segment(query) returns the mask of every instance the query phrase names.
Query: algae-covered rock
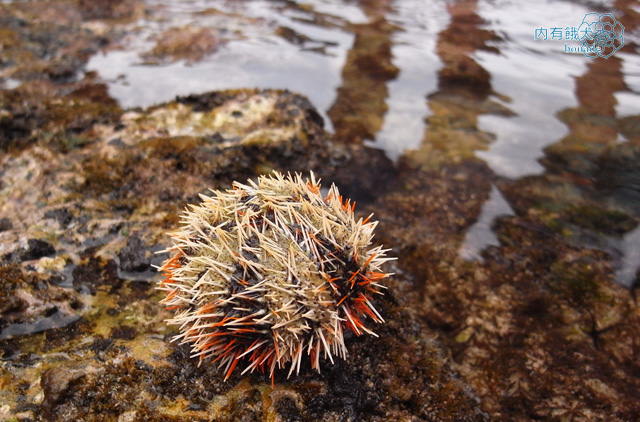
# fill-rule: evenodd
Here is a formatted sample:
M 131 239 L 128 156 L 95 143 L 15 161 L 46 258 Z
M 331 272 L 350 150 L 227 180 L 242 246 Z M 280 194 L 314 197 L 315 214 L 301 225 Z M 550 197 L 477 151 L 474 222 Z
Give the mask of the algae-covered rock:
M 124 109 L 110 96 L 110 88 L 124 81 L 106 82 L 83 68 L 92 53 L 122 48 L 131 32 L 145 33 L 135 22 L 142 17 L 158 30 L 145 39 L 148 53 L 136 58 L 170 67 L 217 59 L 216 54 L 250 32 L 153 19 L 157 2 L 56 0 L 44 2 L 3 2 L 0 6 L 0 279 L 0 419 L 12 421 L 342 421 L 635 420 L 638 414 L 640 321 L 637 300 L 640 272 L 633 261 L 640 217 L 638 194 L 638 116 L 616 117 L 616 93 L 625 89 L 620 59 L 592 61 L 577 82 L 578 106 L 557 113 L 571 133 L 544 149 L 544 173 L 512 180 L 501 177 L 475 155 L 495 139 L 478 124 L 484 114 L 513 115 L 507 98 L 494 91 L 489 70 L 477 52 L 498 52 L 510 40 L 488 29 L 477 1 L 461 1 L 446 6 L 450 19 L 437 38 L 435 50 L 442 62 L 436 91 L 425 98 L 429 110 L 422 144 L 394 163 L 381 151 L 362 146 L 382 128 L 391 82 L 399 72 L 392 59 L 401 28 L 396 26 L 395 3 L 375 0 L 356 1 L 366 21 L 353 24 L 310 3 L 283 2 L 278 11 L 293 16 L 291 28 L 249 16 L 240 21 L 271 26 L 276 41 L 298 45 L 305 54 L 327 54 L 333 44 L 331 28 L 353 35 L 353 47 L 344 56 L 343 80 L 329 113 L 337 135 L 326 133 L 322 116 L 305 96 L 283 90 L 239 89 L 197 93 L 146 108 Z M 168 257 L 169 232 L 179 227 L 181 211 L 211 189 L 229 189 L 232 183 L 275 171 L 314 173 L 328 186 L 335 181 L 342 194 L 357 201 L 356 217 L 379 219 L 374 243 L 390 245 L 389 255 L 397 257 L 376 308 L 385 322 L 375 329 L 378 338 L 345 333 L 347 359 L 323 360 L 320 374 L 302 363 L 299 375 L 287 378 L 288 369 L 275 369 L 273 385 L 267 374 L 234 372 L 225 383 L 215 363 L 190 358 L 190 347 L 169 341 L 180 332 L 164 322 L 172 314 L 158 303 L 164 295 L 154 288 L 161 275 L 154 269 Z M 493 236 L 471 259 L 463 253 L 468 234 L 478 224 Z M 509 212 L 484 212 L 496 196 Z M 322 31 L 302 33 L 304 19 L 314 19 Z M 627 29 L 636 25 L 635 15 L 627 11 L 622 21 Z M 228 13 L 209 8 L 201 16 Z M 625 286 L 616 283 L 625 272 Z M 628 1 L 616 3 L 624 11 Z
M 2 158 L 3 205 L 0 212 L 5 228 L 1 233 L 7 274 L 1 345 L 3 375 L 15 381 L 3 394 L 12 416 L 42 420 L 275 420 L 395 420 L 417 418 L 445 420 L 487 420 L 473 394 L 464 382 L 457 379 L 441 348 L 411 308 L 401 304 L 392 287 L 380 307 L 387 324 L 378 333 L 380 340 L 346 336 L 350 351 L 346 362 L 327 363 L 320 374 L 303 369 L 298 377 L 287 380 L 285 371 L 276 370 L 273 387 L 268 377 L 259 373 L 242 376 L 236 373 L 225 383 L 216 368 L 189 358 L 188 347 L 167 342 L 174 334 L 163 321 L 170 316 L 158 303 L 160 296 L 152 286 L 158 276 L 150 265 L 160 263 L 167 255 L 153 253 L 167 247 L 166 231 L 177 227 L 179 212 L 208 188 L 228 188 L 232 179 L 242 180 L 273 169 L 288 171 L 311 169 L 341 183 L 347 193 L 369 202 L 383 185 L 375 178 L 394 173 L 384 154 L 356 145 L 333 145 L 322 128 L 322 119 L 305 97 L 284 91 L 235 90 L 195 95 L 145 109 L 114 114 L 114 120 L 90 121 L 82 132 L 87 142 L 67 148 L 40 141 L 43 132 L 34 132 L 32 141 Z M 28 304 L 18 292 L 42 279 L 46 281 L 31 294 L 40 302 L 44 314 L 27 315 Z M 23 332 L 10 328 L 63 314 L 58 324 Z M 44 119 L 43 127 L 55 127 L 57 121 Z M 397 286 L 409 284 L 399 276 Z M 57 131 L 62 140 L 67 139 L 64 131 Z M 54 99 L 58 90 L 47 91 Z
M 400 244 L 398 265 L 411 273 L 410 284 L 393 288 L 401 303 L 411 303 L 417 318 L 439 335 L 439 339 L 451 353 L 453 366 L 470 385 L 481 401 L 481 408 L 495 420 L 518 420 L 566 418 L 580 420 L 631 420 L 638 411 L 638 380 L 634 375 L 638 369 L 634 344 L 640 339 L 640 313 L 631 291 L 616 283 L 612 254 L 580 243 L 567 227 L 596 225 L 610 232 L 635 226 L 634 217 L 620 211 L 606 211 L 596 208 L 593 212 L 577 213 L 575 207 L 543 208 L 551 204 L 563 204 L 566 199 L 540 201 L 552 192 L 521 185 L 516 189 L 501 183 L 505 196 L 520 215 L 498 217 L 493 224 L 499 243 L 484 250 L 480 261 L 466 261 L 460 253 L 466 229 L 475 221 L 491 178 L 482 179 L 483 170 L 464 164 L 447 167 L 447 171 L 410 171 L 397 174 L 405 181 L 402 187 L 379 198 L 371 208 L 380 220 L 379 242 Z

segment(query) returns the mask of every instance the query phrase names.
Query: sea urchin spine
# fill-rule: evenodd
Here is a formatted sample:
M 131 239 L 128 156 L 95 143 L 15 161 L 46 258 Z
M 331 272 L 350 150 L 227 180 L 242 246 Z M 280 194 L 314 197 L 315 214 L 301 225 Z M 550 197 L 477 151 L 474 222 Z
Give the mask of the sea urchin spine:
M 158 288 L 167 293 L 162 302 L 176 314 L 167 323 L 180 326 L 180 334 L 173 339 L 192 344 L 192 357 L 210 358 L 223 368 L 226 380 L 241 360 L 247 363 L 242 373 L 267 369 L 273 379 L 274 370 L 290 362 L 289 376 L 294 370 L 298 373 L 304 354 L 309 355 L 312 368 L 320 372 L 320 358 L 347 357 L 343 331 L 346 327 L 358 335 L 375 333 L 364 324 L 368 318 L 379 324 L 384 320 L 373 304 L 373 296 L 382 294 L 384 287 L 379 281 L 391 274 L 382 272 L 381 265 L 389 259 L 381 246 L 370 248 L 376 222 L 369 221 L 371 216 L 356 221 L 354 214 L 355 202 L 343 200 L 334 184 L 324 198 L 320 193 L 320 185 L 311 172 L 310 179 L 275 172 L 247 185 L 234 182 L 232 191 L 214 191 L 211 197 L 202 195 L 202 204 L 192 206 L 183 214 L 181 229 L 173 234 L 173 245 L 166 250 L 174 253 L 160 268 L 165 277 Z

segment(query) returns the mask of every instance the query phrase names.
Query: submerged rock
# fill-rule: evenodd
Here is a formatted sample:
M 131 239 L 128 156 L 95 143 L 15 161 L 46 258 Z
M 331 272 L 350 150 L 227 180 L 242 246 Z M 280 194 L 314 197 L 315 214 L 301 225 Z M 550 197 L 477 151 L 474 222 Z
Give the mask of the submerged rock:
M 189 64 L 200 61 L 217 50 L 221 41 L 215 30 L 208 28 L 201 28 L 186 27 L 182 28 L 172 28 L 159 35 L 155 46 L 149 51 L 142 54 L 142 56 L 148 63 L 159 64 L 164 64 L 182 60 Z
M 446 171 L 410 171 L 397 174 L 405 182 L 400 189 L 380 197 L 371 208 L 379 219 L 378 241 L 398 245 L 399 266 L 412 277 L 394 288 L 400 303 L 411 303 L 417 319 L 425 323 L 451 353 L 453 366 L 470 385 L 481 401 L 481 408 L 497 420 L 567 417 L 579 420 L 630 420 L 639 411 L 637 393 L 640 384 L 634 375 L 638 369 L 635 345 L 640 338 L 640 312 L 631 291 L 616 283 L 611 254 L 579 243 L 558 225 L 565 224 L 585 224 L 575 218 L 591 219 L 591 213 L 576 214 L 573 208 L 551 219 L 537 206 L 520 202 L 531 197 L 530 186 L 497 184 L 518 215 L 498 217 L 493 224 L 500 244 L 484 249 L 480 261 L 465 261 L 459 252 L 466 229 L 477 217 L 491 179 L 481 168 L 463 164 L 446 166 Z M 624 214 L 597 210 L 602 228 L 611 223 L 606 219 L 618 221 L 610 229 L 634 227 L 633 218 Z M 559 198 L 546 204 L 564 203 Z M 570 215 L 573 223 L 562 223 Z M 535 192 L 553 195 L 549 190 Z

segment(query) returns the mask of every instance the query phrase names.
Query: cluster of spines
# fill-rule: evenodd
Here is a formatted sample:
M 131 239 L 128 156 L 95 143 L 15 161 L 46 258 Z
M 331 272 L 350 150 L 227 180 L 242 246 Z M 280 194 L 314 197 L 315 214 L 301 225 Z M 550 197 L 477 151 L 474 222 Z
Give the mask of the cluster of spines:
M 333 362 L 333 355 L 345 358 L 347 353 L 343 336 L 343 326 L 357 334 L 376 334 L 364 325 L 367 318 L 379 323 L 384 320 L 373 305 L 373 295 L 382 294 L 384 287 L 378 282 L 389 275 L 379 269 L 387 259 L 383 247 L 369 248 L 376 222 L 369 222 L 370 218 L 354 220 L 355 202 L 343 199 L 334 185 L 324 198 L 320 193 L 320 186 L 312 174 L 309 181 L 299 175 L 286 177 L 276 172 L 272 177 L 261 177 L 257 183 L 250 181 L 248 186 L 235 182 L 233 189 L 225 192 L 215 191 L 213 197 L 202 196 L 203 202 L 183 214 L 182 229 L 173 234 L 174 244 L 169 250 L 175 254 L 160 267 L 165 277 L 159 288 L 167 293 L 163 303 L 177 314 L 168 322 L 180 326 L 181 333 L 173 339 L 192 344 L 192 356 L 217 361 L 227 379 L 240 361 L 245 359 L 249 362 L 243 372 L 268 369 L 273 380 L 274 369 L 291 361 L 289 373 L 298 372 L 305 352 L 310 356 L 312 368 L 319 371 L 321 355 Z

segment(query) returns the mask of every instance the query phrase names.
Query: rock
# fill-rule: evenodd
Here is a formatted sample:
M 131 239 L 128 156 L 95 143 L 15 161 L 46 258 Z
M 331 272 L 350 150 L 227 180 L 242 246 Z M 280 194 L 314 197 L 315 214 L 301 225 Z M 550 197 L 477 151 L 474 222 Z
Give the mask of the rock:
M 0 266 L 0 339 L 36 333 L 56 328 L 64 327 L 78 320 L 80 312 L 84 307 L 81 297 L 72 290 L 52 285 L 51 281 L 52 275 L 24 271 L 16 264 Z
M 50 210 L 45 213 L 45 218 L 51 218 L 55 220 L 63 227 L 68 226 L 73 219 L 73 213 L 69 209 L 65 208 L 60 208 L 56 209 Z
M 90 293 L 95 295 L 98 289 L 104 286 L 110 286 L 116 290 L 121 284 L 123 280 L 118 277 L 117 270 L 117 265 L 114 260 L 110 259 L 109 260 L 93 255 L 93 251 L 84 251 L 83 260 L 84 262 L 79 265 L 72 271 L 73 285 L 77 290 L 88 289 Z
M 52 255 L 55 254 L 55 250 L 51 244 L 45 241 L 38 239 L 28 239 L 28 247 L 23 256 L 24 260 L 30 260 Z
M 122 248 L 118 254 L 119 262 L 119 266 L 122 271 L 131 272 L 140 272 L 148 270 L 150 267 L 150 259 L 147 255 L 147 248 L 137 233 L 134 235 L 130 236 L 124 248 Z
M 156 45 L 149 51 L 142 54 L 142 57 L 150 63 L 159 64 L 164 64 L 174 62 L 180 60 L 184 60 L 189 64 L 200 61 L 215 52 L 219 47 L 221 41 L 214 29 L 208 28 L 183 27 L 181 28 L 172 28 L 160 34 L 156 41 Z
M 142 17 L 144 14 L 143 3 L 137 0 L 76 0 L 78 8 L 84 19 L 133 19 Z
M 337 91 L 337 99 L 328 112 L 335 128 L 336 140 L 340 142 L 362 144 L 364 140 L 374 140 L 376 134 L 382 127 L 383 117 L 388 108 L 385 102 L 388 95 L 388 91 L 386 82 L 394 79 L 400 70 L 391 61 L 392 34 L 397 30 L 385 17 L 374 11 L 371 21 L 363 24 L 354 25 L 355 38 L 353 48 L 349 51 L 342 74 L 343 84 Z
M 27 248 L 19 248 L 16 250 L 3 256 L 4 260 L 12 263 L 16 263 L 38 259 L 47 256 L 55 255 L 55 250 L 51 244 L 43 240 L 32 238 L 27 240 Z
M 4 231 L 9 230 L 12 228 L 11 220 L 8 218 L 4 218 L 0 219 L 0 232 Z
M 53 412 L 55 405 L 61 401 L 66 399 L 65 395 L 73 385 L 86 375 L 84 370 L 78 369 L 71 369 L 63 366 L 46 369 L 42 374 L 41 379 L 41 385 L 44 395 L 44 399 L 41 406 L 45 413 L 48 414 L 50 419 L 58 419 Z

